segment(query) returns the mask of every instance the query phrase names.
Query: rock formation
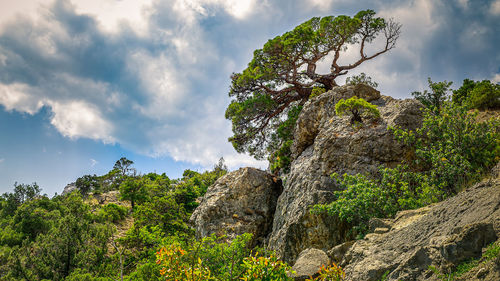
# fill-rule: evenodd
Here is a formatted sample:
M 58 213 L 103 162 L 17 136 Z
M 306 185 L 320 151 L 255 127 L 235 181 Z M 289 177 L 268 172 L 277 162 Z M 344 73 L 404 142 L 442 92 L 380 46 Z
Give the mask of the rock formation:
M 244 233 L 249 233 L 253 234 L 253 239 L 252 244 L 261 244 L 270 231 L 277 199 L 281 191 L 281 183 L 276 178 L 265 172 L 254 168 L 243 168 L 227 174 L 219 179 L 211 186 L 208 189 L 200 204 L 193 213 L 190 219 L 195 228 L 197 237 L 205 237 L 215 233 L 218 235 L 227 235 L 229 240 Z
M 405 157 L 406 148 L 395 140 L 387 126 L 399 126 L 406 129 L 414 129 L 422 123 L 421 104 L 413 99 L 398 100 L 380 95 L 378 91 L 364 85 L 337 87 L 310 100 L 305 104 L 297 122 L 292 149 L 292 160 L 290 172 L 284 180 L 284 189 L 278 200 L 269 247 L 277 252 L 277 256 L 288 262 L 294 262 L 300 252 L 308 248 L 314 248 L 326 250 L 345 241 L 346 229 L 333 217 L 309 214 L 309 209 L 311 205 L 331 202 L 335 183 L 330 177 L 333 172 L 354 174 L 359 173 L 375 175 L 380 165 L 395 166 Z M 378 105 L 381 115 L 380 120 L 369 120 L 359 127 L 352 127 L 347 117 L 335 116 L 334 104 L 342 98 L 348 98 L 358 96 Z
M 356 241 L 344 254 L 341 264 L 345 269 L 347 280 L 356 280 L 375 281 L 380 279 L 384 273 L 388 272 L 387 280 L 437 280 L 437 276 L 428 267 L 432 266 L 443 272 L 450 272 L 458 265 L 463 262 L 481 257 L 482 251 L 487 245 L 499 239 L 500 235 L 500 179 L 498 175 L 500 164 L 495 167 L 496 174 L 492 177 L 445 201 L 419 209 L 399 212 L 394 220 L 389 223 L 390 231 L 378 234 L 374 233 L 369 234 L 362 240 Z M 490 266 L 479 267 L 461 280 L 493 280 L 500 275 L 500 261 L 498 257 Z

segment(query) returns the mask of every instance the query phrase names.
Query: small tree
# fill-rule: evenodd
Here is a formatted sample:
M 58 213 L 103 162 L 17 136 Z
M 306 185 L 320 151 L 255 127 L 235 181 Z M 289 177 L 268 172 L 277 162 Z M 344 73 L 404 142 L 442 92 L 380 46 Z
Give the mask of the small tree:
M 351 124 L 357 123 L 362 123 L 362 117 L 369 118 L 367 117 L 372 117 L 376 118 L 381 117 L 376 105 L 371 104 L 362 98 L 358 98 L 355 96 L 346 100 L 342 99 L 335 104 L 335 111 L 337 115 L 341 116 L 347 114 L 351 114 Z
M 132 209 L 134 209 L 136 203 L 142 201 L 146 198 L 147 194 L 142 181 L 140 178 L 129 177 L 124 181 L 120 185 L 120 191 L 121 199 L 130 201 Z
M 448 95 L 449 89 L 452 83 L 452 82 L 443 81 L 441 82 L 433 82 L 429 76 L 428 80 L 429 88 L 431 89 L 431 93 L 424 89 L 424 92 L 420 92 L 416 91 L 411 93 L 414 98 L 418 100 L 425 106 L 433 111 L 434 113 L 439 114 L 444 102 L 448 99 Z

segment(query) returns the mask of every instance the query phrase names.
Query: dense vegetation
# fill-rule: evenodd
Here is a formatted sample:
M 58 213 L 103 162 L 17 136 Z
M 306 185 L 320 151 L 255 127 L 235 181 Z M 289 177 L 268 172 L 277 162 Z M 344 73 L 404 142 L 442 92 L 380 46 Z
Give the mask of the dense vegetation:
M 42 195 L 38 185 L 15 184 L 13 192 L 3 194 L 0 198 L 0 280 L 117 280 L 122 274 L 124 280 L 160 280 L 160 266 L 156 262 L 156 251 L 163 245 L 171 244 L 174 240 L 187 246 L 194 241 L 193 232 L 186 224 L 191 213 L 198 204 L 196 199 L 204 194 L 209 185 L 228 171 L 222 160 L 212 170 L 202 173 L 186 170 L 181 179 L 171 180 L 164 174 L 151 173 L 139 176 L 136 170 L 132 168 L 133 161 L 123 158 L 116 162 L 113 169 L 103 176 L 85 175 L 76 180 L 77 191 L 64 195 L 57 195 L 52 198 Z M 96 202 L 103 197 L 110 198 L 111 202 Z M 249 238 L 242 237 L 238 245 L 242 245 Z M 110 191 L 115 191 L 115 198 L 111 195 Z

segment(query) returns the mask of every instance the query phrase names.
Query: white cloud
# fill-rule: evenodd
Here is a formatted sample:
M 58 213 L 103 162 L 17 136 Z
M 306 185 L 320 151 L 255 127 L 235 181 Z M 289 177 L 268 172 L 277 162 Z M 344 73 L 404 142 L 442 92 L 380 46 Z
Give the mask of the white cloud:
M 98 21 L 103 30 L 114 33 L 119 32 L 124 25 L 127 25 L 135 31 L 139 35 L 147 35 L 149 27 L 148 22 L 148 17 L 150 14 L 150 7 L 154 0 L 143 0 L 139 1 L 135 0 L 85 0 L 83 1 L 71 0 L 76 9 L 76 13 L 91 15 Z
M 41 100 L 34 98 L 29 93 L 30 87 L 24 84 L 19 83 L 15 83 L 7 85 L 0 83 L 0 104 L 4 106 L 7 111 L 15 110 L 21 112 L 32 114 L 36 113 L 43 105 L 43 103 Z
M 90 161 L 90 166 L 93 167 L 99 163 L 97 160 L 91 158 Z
M 495 83 L 500 83 L 500 73 L 496 73 L 491 79 L 492 82 Z
M 320 9 L 326 9 L 330 8 L 334 1 L 335 0 L 308 0 L 309 4 L 314 7 L 316 7 Z
M 491 13 L 496 16 L 500 15 L 500 0 L 496 0 L 491 3 L 490 13 Z
M 51 119 L 51 123 L 62 135 L 73 139 L 83 137 L 104 141 L 106 143 L 111 143 L 115 142 L 113 135 L 113 125 L 103 118 L 96 107 L 83 101 L 71 101 L 67 102 L 49 101 L 48 104 L 52 108 L 53 115 Z

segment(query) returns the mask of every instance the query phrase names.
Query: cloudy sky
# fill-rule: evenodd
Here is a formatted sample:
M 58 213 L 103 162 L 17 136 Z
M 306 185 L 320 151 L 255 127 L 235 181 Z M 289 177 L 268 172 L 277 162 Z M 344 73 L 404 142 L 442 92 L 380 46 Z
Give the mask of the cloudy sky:
M 424 89 L 429 76 L 435 81 L 452 80 L 456 89 L 464 78 L 500 80 L 500 0 L 419 0 L 363 1 L 341 0 L 47 0 L 0 0 L 0 193 L 10 190 L 15 182 L 24 183 L 37 182 L 47 194 L 60 193 L 65 185 L 83 174 L 103 174 L 112 168 L 114 162 L 123 156 L 134 161 L 137 169 L 142 172 L 164 172 L 171 177 L 179 177 L 184 169 L 202 170 L 211 167 L 222 155 L 231 169 L 247 165 L 266 167 L 266 163 L 260 163 L 245 155 L 237 154 L 226 140 L 231 135 L 230 122 L 224 119 L 224 111 L 230 101 L 227 95 L 231 73 L 243 70 L 251 58 L 253 50 L 261 48 L 268 39 L 283 33 L 313 16 L 338 15 L 354 15 L 357 11 L 370 8 L 385 18 L 393 18 L 404 25 L 396 49 L 361 66 L 351 73 L 365 72 L 378 82 L 381 93 L 400 98 L 408 97 L 411 91 Z M 345 62 L 352 56 L 354 50 L 347 50 Z

